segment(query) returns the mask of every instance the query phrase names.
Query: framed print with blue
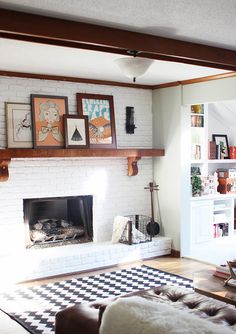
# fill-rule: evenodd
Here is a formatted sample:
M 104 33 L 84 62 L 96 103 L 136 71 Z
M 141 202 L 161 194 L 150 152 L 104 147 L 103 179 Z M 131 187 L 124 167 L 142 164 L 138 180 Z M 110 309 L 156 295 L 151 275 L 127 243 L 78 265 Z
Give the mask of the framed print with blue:
M 109 95 L 87 94 L 81 93 L 77 93 L 77 101 L 78 113 L 82 115 L 88 116 L 89 128 L 89 134 L 90 148 L 116 148 L 116 137 L 115 124 L 114 111 L 113 96 Z

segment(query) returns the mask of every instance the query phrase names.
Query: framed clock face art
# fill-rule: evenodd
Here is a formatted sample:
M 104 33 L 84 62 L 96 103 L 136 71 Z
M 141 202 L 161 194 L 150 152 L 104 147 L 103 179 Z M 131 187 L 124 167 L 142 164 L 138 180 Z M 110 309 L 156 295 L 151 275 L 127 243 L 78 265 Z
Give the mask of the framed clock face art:
M 108 95 L 86 94 L 81 93 L 77 93 L 78 114 L 88 116 L 89 128 L 89 136 L 90 148 L 116 148 L 116 139 L 115 124 L 114 111 L 113 96 Z

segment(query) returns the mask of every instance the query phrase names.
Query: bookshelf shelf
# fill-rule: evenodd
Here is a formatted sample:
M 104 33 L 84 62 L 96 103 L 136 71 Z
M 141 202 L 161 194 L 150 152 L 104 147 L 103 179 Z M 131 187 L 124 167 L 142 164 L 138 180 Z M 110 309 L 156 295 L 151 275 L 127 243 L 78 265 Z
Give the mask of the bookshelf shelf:
M 236 159 L 210 159 L 212 160 L 207 160 L 207 163 L 210 164 L 236 164 Z

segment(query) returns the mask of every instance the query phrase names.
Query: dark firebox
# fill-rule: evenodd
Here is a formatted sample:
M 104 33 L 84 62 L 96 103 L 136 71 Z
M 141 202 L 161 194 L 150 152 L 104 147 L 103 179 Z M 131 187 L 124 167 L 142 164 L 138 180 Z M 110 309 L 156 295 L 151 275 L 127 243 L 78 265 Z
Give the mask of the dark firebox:
M 24 199 L 23 203 L 24 209 L 24 219 L 26 230 L 26 247 L 43 246 L 55 244 L 64 244 L 72 241 L 75 242 L 87 242 L 93 240 L 93 224 L 92 209 L 93 199 L 91 195 L 85 196 L 62 197 L 30 199 Z

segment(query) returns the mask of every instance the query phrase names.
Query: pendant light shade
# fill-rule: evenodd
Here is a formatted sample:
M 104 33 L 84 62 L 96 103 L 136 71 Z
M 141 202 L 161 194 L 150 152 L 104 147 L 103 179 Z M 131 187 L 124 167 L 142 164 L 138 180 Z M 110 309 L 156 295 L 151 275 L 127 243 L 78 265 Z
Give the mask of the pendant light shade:
M 135 82 L 137 77 L 141 76 L 142 75 L 147 71 L 151 64 L 152 64 L 153 60 L 150 59 L 133 56 L 134 57 L 128 57 L 116 59 L 115 62 L 119 67 L 123 74 L 128 77 L 133 79 L 133 82 Z

